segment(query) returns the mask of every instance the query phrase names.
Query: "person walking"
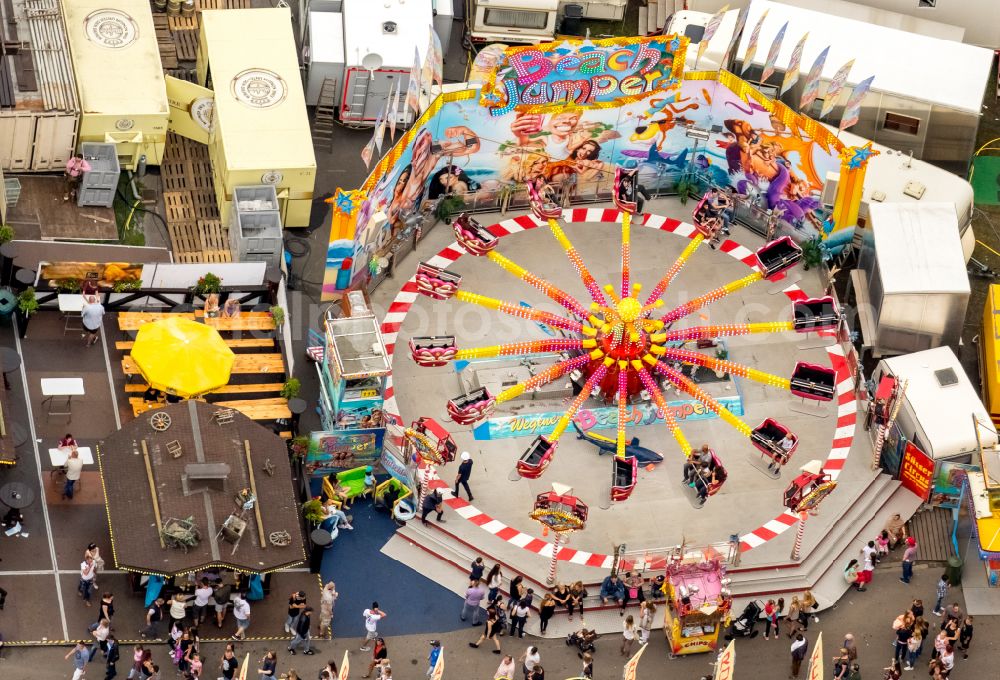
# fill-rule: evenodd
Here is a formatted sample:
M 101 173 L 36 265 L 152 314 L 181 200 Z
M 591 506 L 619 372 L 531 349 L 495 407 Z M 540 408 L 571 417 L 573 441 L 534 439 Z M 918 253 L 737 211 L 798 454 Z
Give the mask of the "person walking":
M 388 653 L 386 644 L 384 638 L 377 636 L 374 640 L 374 647 L 372 650 L 372 659 L 366 672 L 361 678 L 369 678 L 376 667 L 384 664 L 388 659 Z
M 220 669 L 222 673 L 221 677 L 227 680 L 233 680 L 239 665 L 238 659 L 236 657 L 232 645 L 227 645 L 225 651 L 220 663 Z
M 499 594 L 503 581 L 502 569 L 500 564 L 496 563 L 489 571 L 486 578 L 486 585 L 488 589 L 487 598 L 488 603 L 494 602 Z
M 627 656 L 630 652 L 636 637 L 636 629 L 633 616 L 629 615 L 624 619 L 623 626 L 623 639 L 620 651 L 623 656 Z
M 238 593 L 233 602 L 233 610 L 237 625 L 237 630 L 231 638 L 235 640 L 243 640 L 246 636 L 246 631 L 249 626 L 251 609 L 246 597 L 245 593 Z
M 858 657 L 858 651 L 854 635 L 848 631 L 845 635 L 843 644 L 843 648 L 847 649 L 850 661 L 855 662 Z
M 483 633 L 477 641 L 468 643 L 470 647 L 477 648 L 486 640 L 492 640 L 495 646 L 493 654 L 501 654 L 499 636 L 501 623 L 498 617 L 498 613 L 495 607 L 490 607 L 487 612 L 487 618 Z M 514 661 L 511 661 L 512 666 Z M 511 672 L 514 672 L 512 667 Z
M 380 609 L 377 601 L 374 601 L 371 607 L 363 611 L 363 616 L 365 624 L 366 634 L 364 645 L 360 649 L 360 651 L 369 651 L 369 641 L 374 640 L 378 638 L 377 627 L 379 621 L 387 616 L 386 612 Z
M 140 637 L 144 638 L 159 639 L 160 635 L 159 630 L 159 626 L 163 616 L 162 608 L 164 604 L 164 599 L 158 596 L 146 611 L 145 627 L 140 630 Z
M 187 613 L 187 602 L 188 598 L 178 590 L 171 598 L 169 602 L 169 613 L 171 618 L 172 624 L 176 624 L 178 627 L 183 628 Z
M 947 573 L 943 573 L 938 582 L 936 588 L 936 601 L 932 611 L 933 614 L 939 617 L 943 615 L 942 605 L 943 601 L 947 594 L 950 587 L 950 582 Z
M 973 616 L 969 615 L 965 617 L 965 618 L 960 630 L 958 649 L 962 651 L 963 659 L 968 659 L 968 652 L 972 642 L 974 629 L 973 620 Z
M 493 680 L 513 680 L 513 677 L 515 666 L 513 658 L 509 655 L 505 655 L 495 671 L 494 678 Z
M 303 655 L 313 655 L 314 651 L 311 648 L 311 640 L 310 636 L 311 628 L 311 617 L 313 610 L 311 606 L 305 606 L 297 618 L 293 630 L 294 636 L 289 645 L 288 652 L 292 655 L 296 654 L 296 648 L 301 645 L 303 650 Z
M 85 557 L 89 555 L 94 560 L 95 569 L 94 590 L 99 590 L 98 577 L 99 573 L 104 569 L 105 561 L 101 555 L 99 547 L 94 543 L 89 543 L 85 551 L 84 556 Z M 111 615 L 105 618 L 111 619 Z
M 120 649 L 116 638 L 113 635 L 108 637 L 106 645 L 106 671 L 105 680 L 112 680 L 116 677 L 117 673 L 116 665 L 120 658 Z
M 470 586 L 465 592 L 465 596 L 460 617 L 461 621 L 466 621 L 471 614 L 472 619 L 471 626 L 476 626 L 481 625 L 481 602 L 486 596 L 486 590 L 479 579 L 475 579 Z
M 215 591 L 213 597 L 215 604 L 215 615 L 217 628 L 221 629 L 223 626 L 226 612 L 231 600 L 233 586 L 223 579 L 215 587 Z
M 443 498 L 439 489 L 435 489 L 430 493 L 426 494 L 423 500 L 421 510 L 421 521 L 423 525 L 428 525 L 427 517 L 432 511 L 436 513 L 436 520 L 440 523 L 445 523 L 446 521 L 443 517 Z
M 428 667 L 426 673 L 426 677 L 430 678 L 432 675 L 441 653 L 441 643 L 437 640 L 430 640 L 430 650 L 428 656 Z
M 522 666 L 522 670 L 525 680 L 529 680 L 535 668 L 540 665 L 541 658 L 537 646 L 529 646 L 521 657 Z
M 88 662 L 92 662 L 97 653 L 98 649 L 106 653 L 107 640 L 110 634 L 110 622 L 106 619 L 102 619 L 91 627 L 90 633 L 94 640 L 90 648 L 89 653 Z
M 84 464 L 82 459 L 80 459 L 78 450 L 74 447 L 69 453 L 66 462 L 64 466 L 66 474 L 62 496 L 62 500 L 73 500 L 74 490 L 80 478 Z
M 111 622 L 115 611 L 114 604 L 114 595 L 110 592 L 106 592 L 102 594 L 97 620 L 106 619 Z M 96 582 L 94 588 L 97 588 Z
M 838 654 L 832 658 L 833 664 L 833 676 L 834 680 L 845 680 L 850 665 L 850 661 L 848 651 L 846 648 L 841 648 Z
M 276 653 L 272 650 L 268 650 L 261 659 L 258 671 L 259 680 L 274 680 L 275 676 L 277 661 Z
M 799 619 L 801 612 L 801 605 L 798 596 L 792 596 L 788 611 L 785 619 L 788 624 L 788 632 L 787 634 L 789 638 L 794 638 L 795 634 L 801 629 L 801 625 Z
M 648 640 L 655 620 L 656 606 L 652 601 L 644 601 L 640 606 L 640 610 L 638 628 L 638 636 L 640 645 L 646 644 Z
M 459 465 L 455 481 L 454 494 L 456 498 L 460 498 L 459 489 L 460 484 L 464 488 L 470 502 L 474 500 L 469 484 L 473 463 L 469 451 L 463 451 L 460 457 L 461 461 Z
M 203 663 L 199 653 L 192 647 L 189 652 L 189 655 L 187 659 L 188 665 L 186 680 L 200 680 L 203 669 Z
M 547 629 L 548 623 L 554 614 L 556 609 L 556 600 L 551 593 L 546 593 L 543 597 L 539 605 L 539 616 L 540 632 L 544 634 Z
M 145 648 L 140 644 L 136 644 L 133 649 L 133 655 L 132 664 L 128 676 L 127 675 L 128 680 L 136 680 L 140 677 L 140 673 L 146 652 Z
M 912 578 L 913 572 L 913 564 L 917 557 L 917 543 L 914 537 L 910 536 L 906 538 L 906 548 L 903 555 L 902 562 L 902 574 L 900 581 L 905 584 L 909 584 Z
M 791 662 L 791 666 L 789 678 L 797 678 L 799 674 L 802 662 L 806 655 L 808 650 L 808 641 L 801 633 L 797 633 L 795 638 L 790 647 Z
M 63 658 L 67 660 L 73 657 L 74 672 L 72 676 L 72 680 L 80 680 L 85 677 L 86 670 L 86 666 L 89 660 L 89 654 L 86 645 L 83 641 L 78 641 L 75 647 L 68 652 Z
M 214 593 L 214 589 L 210 586 L 208 580 L 203 578 L 199 584 L 195 589 L 194 594 L 193 619 L 195 625 L 199 625 L 204 622 L 205 617 L 205 613 L 209 605 L 209 602 Z
M 286 620 L 284 626 L 284 631 L 290 634 L 294 634 L 295 626 L 296 621 L 306 606 L 306 596 L 305 592 L 300 590 L 292 593 L 289 598 Z
M 88 607 L 92 606 L 91 601 L 94 580 L 96 576 L 96 567 L 94 564 L 93 559 L 86 556 L 80 567 L 80 578 L 78 590 L 85 603 Z
M 334 582 L 332 581 L 325 584 L 321 592 L 320 607 L 320 618 L 319 623 L 320 635 L 324 634 L 329 635 L 332 639 L 332 620 L 334 605 L 339 594 L 337 593 Z
M 81 311 L 81 323 L 85 332 L 82 336 L 86 339 L 85 346 L 89 347 L 95 344 L 99 338 L 100 331 L 102 327 L 105 310 L 99 299 L 96 295 L 85 297 L 85 303 Z

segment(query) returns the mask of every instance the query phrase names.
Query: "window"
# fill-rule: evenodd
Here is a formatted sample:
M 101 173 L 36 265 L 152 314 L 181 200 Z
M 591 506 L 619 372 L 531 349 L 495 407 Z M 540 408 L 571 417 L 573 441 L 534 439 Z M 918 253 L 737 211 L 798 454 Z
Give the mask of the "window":
M 688 24 L 685 28 L 684 35 L 689 38 L 689 39 L 692 44 L 697 44 L 701 42 L 704 36 L 706 27 L 694 24 Z
M 886 112 L 883 123 L 883 129 L 890 130 L 912 135 L 917 135 L 920 123 L 920 119 L 896 113 Z
M 540 11 L 486 8 L 484 18 L 484 24 L 488 26 L 527 29 L 544 29 L 548 23 L 549 13 Z
M 936 0 L 918 0 L 918 5 L 917 3 L 918 8 L 936 8 Z

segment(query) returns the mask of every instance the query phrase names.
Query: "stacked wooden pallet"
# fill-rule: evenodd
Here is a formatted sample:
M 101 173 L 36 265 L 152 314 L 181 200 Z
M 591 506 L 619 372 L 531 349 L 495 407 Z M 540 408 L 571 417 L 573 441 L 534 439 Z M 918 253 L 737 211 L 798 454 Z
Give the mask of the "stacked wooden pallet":
M 178 64 L 177 48 L 172 33 L 170 29 L 168 17 L 164 14 L 154 14 L 153 17 L 155 31 L 163 68 L 168 69 L 176 68 Z
M 212 170 L 206 146 L 171 133 L 168 138 L 163 161 L 161 165 L 161 178 L 166 219 L 175 257 L 179 262 L 231 262 L 228 228 L 220 222 L 216 196 L 212 184 Z

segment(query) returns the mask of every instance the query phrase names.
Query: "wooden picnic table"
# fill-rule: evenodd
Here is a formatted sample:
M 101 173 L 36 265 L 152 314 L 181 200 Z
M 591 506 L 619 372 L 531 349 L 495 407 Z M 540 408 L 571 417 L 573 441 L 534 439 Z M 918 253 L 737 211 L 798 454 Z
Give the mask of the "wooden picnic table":
M 269 315 L 265 316 L 241 316 L 237 317 L 224 317 L 204 318 L 200 319 L 207 325 L 212 327 L 221 332 L 244 331 L 271 331 L 275 330 L 275 326 L 273 318 Z
M 118 322 L 120 331 L 137 331 L 143 324 L 171 317 L 180 317 L 194 320 L 195 316 L 194 313 L 152 312 L 127 312 L 123 311 L 118 313 Z
M 212 405 L 237 410 L 253 420 L 268 420 L 287 419 L 291 418 L 291 413 L 285 398 L 270 398 L 255 400 L 237 400 L 216 402 Z M 147 412 L 164 407 L 167 404 L 156 402 L 146 402 L 140 397 L 132 397 L 128 399 L 135 418 Z
M 285 369 L 281 353 L 262 353 L 258 354 L 235 354 L 231 374 L 253 374 L 262 373 L 283 374 Z M 121 360 L 122 369 L 126 376 L 139 375 L 139 370 L 131 356 L 127 355 Z
M 232 349 L 267 348 L 274 348 L 275 344 L 273 338 L 224 338 L 224 342 Z M 134 341 L 116 341 L 115 344 L 116 349 L 124 351 L 130 351 L 134 345 Z
M 281 382 L 275 382 L 273 383 L 231 384 L 226 385 L 210 392 L 209 394 L 244 394 L 267 393 L 279 393 L 285 385 Z M 143 393 L 150 387 L 146 384 L 140 383 L 125 384 L 125 391 L 128 393 Z

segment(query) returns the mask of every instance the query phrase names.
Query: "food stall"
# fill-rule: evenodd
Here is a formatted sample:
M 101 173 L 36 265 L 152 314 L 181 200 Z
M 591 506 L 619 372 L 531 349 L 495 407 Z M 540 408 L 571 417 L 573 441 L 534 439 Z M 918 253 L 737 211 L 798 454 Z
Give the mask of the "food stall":
M 316 165 L 290 13 L 288 7 L 267 9 L 202 10 L 197 67 L 198 84 L 215 90 L 214 126 L 209 139 L 209 154 L 213 169 L 213 181 L 222 223 L 230 223 L 234 187 L 268 184 L 275 186 L 284 227 L 308 227 L 316 173 Z
M 82 110 L 79 126 L 79 142 L 112 143 L 116 145 L 120 166 L 134 170 L 143 155 L 147 164 L 160 165 L 164 151 L 169 113 L 165 82 L 150 5 L 146 0 L 119 0 L 111 7 L 106 0 L 63 0 L 62 4 Z
M 667 597 L 664 619 L 664 630 L 671 656 L 716 651 L 721 630 L 728 626 L 732 602 L 723 557 L 710 548 L 705 550 L 687 551 L 683 556 L 668 563 L 663 587 Z

